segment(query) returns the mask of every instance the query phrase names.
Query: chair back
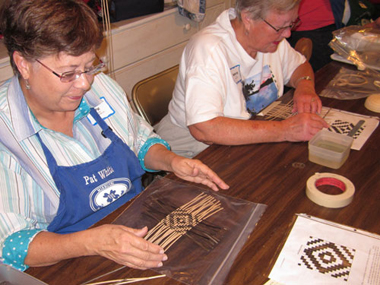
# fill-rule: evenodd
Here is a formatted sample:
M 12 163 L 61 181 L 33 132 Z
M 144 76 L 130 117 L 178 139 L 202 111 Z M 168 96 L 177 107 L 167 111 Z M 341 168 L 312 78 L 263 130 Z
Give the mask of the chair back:
M 170 68 L 136 83 L 132 90 L 132 103 L 139 114 L 149 123 L 153 126 L 159 122 L 168 112 L 168 106 L 171 99 L 179 69 L 178 65 L 177 65 Z
M 313 48 L 313 43 L 311 39 L 303 37 L 304 38 L 300 38 L 296 43 L 294 48 L 299 52 L 306 57 L 307 60 L 309 61 L 311 57 Z

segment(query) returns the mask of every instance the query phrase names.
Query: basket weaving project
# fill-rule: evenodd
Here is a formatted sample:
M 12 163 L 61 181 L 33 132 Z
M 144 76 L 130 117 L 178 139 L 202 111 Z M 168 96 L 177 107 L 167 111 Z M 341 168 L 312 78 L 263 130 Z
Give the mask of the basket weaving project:
M 159 244 L 166 251 L 180 238 L 186 234 L 190 237 L 194 236 L 193 241 L 206 250 L 211 250 L 217 244 L 219 240 L 217 236 L 218 232 L 222 232 L 224 229 L 220 227 L 212 226 L 208 225 L 205 221 L 207 218 L 220 211 L 223 210 L 219 201 L 211 196 L 201 193 L 189 202 L 172 211 L 165 217 L 154 227 L 149 231 L 145 238 L 152 243 Z M 173 206 L 167 205 L 157 199 L 152 204 L 158 207 L 151 207 L 147 206 L 147 215 L 157 220 L 158 220 L 158 215 L 165 213 L 165 209 L 168 210 L 173 209 Z M 153 212 L 156 212 L 156 217 L 154 216 Z
M 114 223 L 134 228 L 141 228 L 148 225 L 149 232 L 145 238 L 150 241 L 163 247 L 168 257 L 163 267 L 154 270 L 169 277 L 186 284 L 222 284 L 235 258 L 253 230 L 265 210 L 266 206 L 239 199 L 222 195 L 220 193 L 198 187 L 193 184 L 175 181 L 165 178 L 157 179 L 142 192 L 133 202 L 128 209 L 117 218 Z

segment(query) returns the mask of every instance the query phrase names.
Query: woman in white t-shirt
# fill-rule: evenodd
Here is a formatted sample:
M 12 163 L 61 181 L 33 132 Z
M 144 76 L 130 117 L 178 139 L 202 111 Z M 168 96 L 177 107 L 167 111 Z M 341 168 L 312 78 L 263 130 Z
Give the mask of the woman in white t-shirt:
M 211 144 L 238 145 L 267 142 L 294 141 L 308 141 L 321 129 L 329 125 L 316 114 L 321 112 L 322 104 L 314 88 L 314 75 L 311 67 L 304 57 L 293 49 L 284 39 L 290 36 L 292 28 L 297 24 L 299 1 L 289 0 L 237 0 L 235 8 L 224 11 L 213 24 L 205 28 L 191 38 L 183 53 L 180 64 L 179 74 L 169 107 L 169 113 L 155 128 L 159 135 L 169 142 L 174 152 L 189 157 L 194 156 Z M 256 114 L 283 94 L 284 85 L 295 88 L 294 97 L 294 113 L 299 113 L 286 120 L 273 122 L 249 120 L 252 114 Z

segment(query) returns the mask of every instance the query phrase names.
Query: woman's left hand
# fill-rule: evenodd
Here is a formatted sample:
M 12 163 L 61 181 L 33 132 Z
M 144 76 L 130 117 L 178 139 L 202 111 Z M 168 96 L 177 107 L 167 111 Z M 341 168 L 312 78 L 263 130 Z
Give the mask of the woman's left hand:
M 295 88 L 294 92 L 293 101 L 294 103 L 292 113 L 313 113 L 320 114 L 322 110 L 322 103 L 319 97 L 316 93 L 314 83 L 314 75 L 310 62 L 306 61 L 295 69 L 291 77 L 289 86 Z
M 322 109 L 322 103 L 319 97 L 315 92 L 313 88 L 309 88 L 301 86 L 295 90 L 293 98 L 293 113 L 315 113 L 320 114 Z
M 191 159 L 179 156 L 175 156 L 172 161 L 171 164 L 174 174 L 181 179 L 206 185 L 215 191 L 218 191 L 218 187 L 225 190 L 229 188 L 229 186 L 213 171 L 199 160 L 195 159 Z
M 207 166 L 197 159 L 191 159 L 180 156 L 168 150 L 161 144 L 155 144 L 150 148 L 145 157 L 145 167 L 149 169 L 169 171 L 174 173 L 178 177 L 185 180 L 206 185 L 212 189 L 218 192 L 218 187 L 222 189 L 228 189 L 229 187 L 218 175 Z

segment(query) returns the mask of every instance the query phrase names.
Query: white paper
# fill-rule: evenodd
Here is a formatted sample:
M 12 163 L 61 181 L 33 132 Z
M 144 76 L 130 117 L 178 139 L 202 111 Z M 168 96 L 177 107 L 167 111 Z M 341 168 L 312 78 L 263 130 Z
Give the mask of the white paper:
M 282 250 L 269 276 L 271 280 L 287 285 L 323 284 L 368 285 L 380 284 L 380 236 L 342 225 L 302 214 L 298 216 L 296 221 Z
M 354 136 L 354 140 L 351 149 L 356 150 L 360 150 L 379 124 L 379 117 L 372 117 L 336 109 L 327 107 L 323 107 L 320 115 L 330 126 L 329 131 L 346 135 L 349 133 L 360 120 L 364 120 L 365 122 L 359 129 Z M 292 111 L 293 105 L 292 101 L 286 104 L 282 103 L 279 101 L 275 101 L 260 113 L 257 115 L 263 116 L 267 116 L 269 120 L 278 119 L 285 119 L 293 116 Z
M 354 127 L 360 120 L 364 120 L 365 122 L 354 135 L 354 140 L 351 149 L 356 150 L 360 150 L 365 143 L 377 127 L 379 123 L 379 119 L 376 117 L 371 117 L 359 114 L 353 113 L 331 108 L 323 107 L 323 116 L 325 120 L 330 126 L 329 131 L 333 132 L 347 135 Z

